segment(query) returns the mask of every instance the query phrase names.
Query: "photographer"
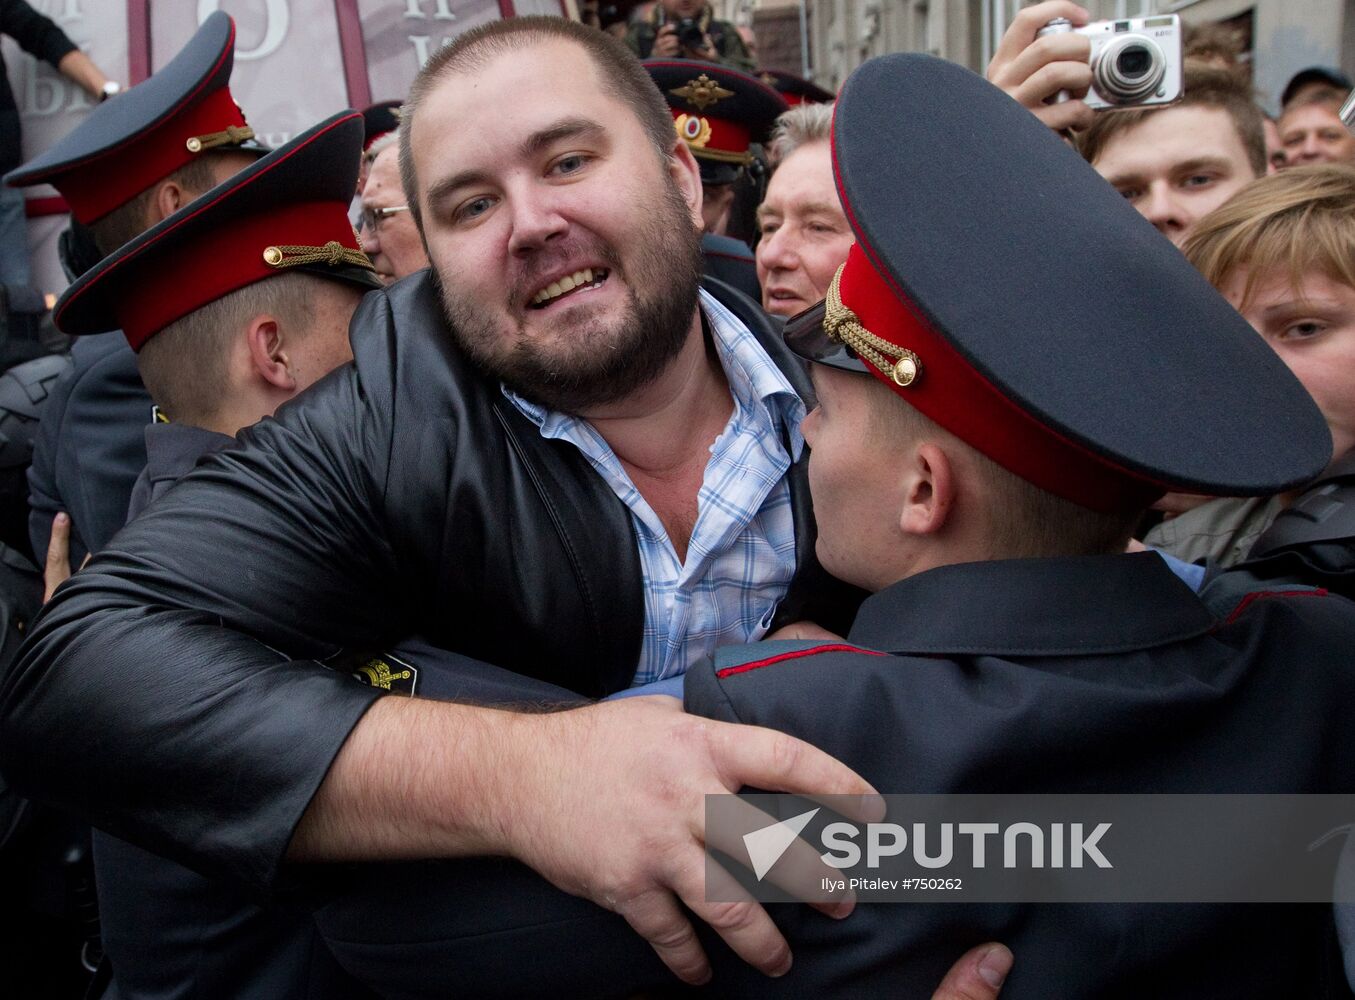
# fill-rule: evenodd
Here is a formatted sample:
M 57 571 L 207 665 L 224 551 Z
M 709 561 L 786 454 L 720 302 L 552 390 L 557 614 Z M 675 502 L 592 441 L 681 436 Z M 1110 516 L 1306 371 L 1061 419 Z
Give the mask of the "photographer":
M 715 19 L 710 5 L 704 0 L 658 0 L 648 16 L 631 24 L 625 40 L 628 46 L 642 58 L 686 58 L 716 62 L 748 72 L 755 70 L 755 65 L 733 23 Z

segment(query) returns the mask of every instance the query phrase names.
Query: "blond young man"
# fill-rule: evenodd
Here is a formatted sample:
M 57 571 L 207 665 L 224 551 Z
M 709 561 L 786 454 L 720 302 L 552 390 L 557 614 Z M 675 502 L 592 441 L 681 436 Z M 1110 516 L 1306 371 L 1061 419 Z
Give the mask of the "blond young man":
M 1355 450 L 1355 263 L 1355 166 L 1320 165 L 1293 169 L 1256 181 L 1202 221 L 1184 248 L 1189 258 L 1255 328 L 1315 399 L 1326 420 L 1333 439 L 1333 465 Z M 1210 559 L 1225 567 L 1242 561 L 1274 518 L 1297 497 L 1292 493 L 1260 498 L 1217 498 L 1163 523 L 1149 533 L 1145 541 L 1189 562 Z

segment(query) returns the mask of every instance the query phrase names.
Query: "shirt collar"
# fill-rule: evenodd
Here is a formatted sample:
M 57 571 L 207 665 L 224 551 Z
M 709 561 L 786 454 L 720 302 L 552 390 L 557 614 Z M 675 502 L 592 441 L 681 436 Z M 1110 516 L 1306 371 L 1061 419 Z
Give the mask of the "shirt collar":
M 806 413 L 806 406 L 787 379 L 744 323 L 705 290 L 701 288 L 699 303 L 733 396 L 743 410 L 759 410 L 765 413 L 787 443 L 792 461 L 799 459 L 805 445 L 799 426 Z M 501 385 L 503 394 L 548 437 L 559 436 L 564 426 L 579 418 L 552 411 Z
M 1154 552 L 1136 554 L 978 562 L 943 566 L 904 580 L 870 597 L 862 606 L 848 638 L 855 644 L 888 652 L 949 655 L 1046 656 L 1108 654 L 1158 646 L 1206 634 L 1216 621 L 1187 585 L 1177 578 Z

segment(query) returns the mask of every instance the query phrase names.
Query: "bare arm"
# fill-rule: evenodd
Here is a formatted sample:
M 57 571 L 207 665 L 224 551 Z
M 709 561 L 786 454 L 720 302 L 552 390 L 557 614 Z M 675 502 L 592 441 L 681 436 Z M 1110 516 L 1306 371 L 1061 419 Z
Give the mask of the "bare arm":
M 704 795 L 735 791 L 744 786 L 809 794 L 869 795 L 873 790 L 856 774 L 810 745 L 770 730 L 716 722 L 684 714 L 672 698 L 633 698 L 552 714 L 520 715 L 488 709 L 387 698 L 373 706 L 353 730 L 296 831 L 288 856 L 294 859 L 510 855 L 532 867 L 558 887 L 621 914 L 681 978 L 697 984 L 709 977 L 710 967 L 678 900 L 722 935 L 736 953 L 767 974 L 779 975 L 791 966 L 789 946 L 760 905 L 709 903 L 705 890 Z M 851 903 L 823 907 L 834 916 L 846 916 Z M 879 807 L 866 802 L 863 817 Z
M 108 78 L 84 52 L 77 49 L 66 54 L 57 64 L 58 70 L 80 86 L 89 94 L 97 99 L 102 98 L 104 85 L 109 82 Z

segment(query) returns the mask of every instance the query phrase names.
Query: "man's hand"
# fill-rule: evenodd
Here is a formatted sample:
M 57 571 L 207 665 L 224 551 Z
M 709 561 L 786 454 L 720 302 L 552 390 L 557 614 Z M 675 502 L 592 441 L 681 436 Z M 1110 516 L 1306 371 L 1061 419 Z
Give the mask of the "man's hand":
M 1038 38 L 1036 33 L 1054 18 L 1066 18 L 1076 26 L 1086 25 L 1090 18 L 1088 12 L 1069 0 L 1048 0 L 1019 11 L 1004 36 L 987 70 L 986 79 L 1002 89 L 1054 131 L 1062 133 L 1084 129 L 1092 123 L 1095 114 L 1082 100 L 1091 84 L 1090 41 L 1084 36 L 1067 32 Z M 1071 99 L 1058 103 L 1046 104 L 1061 91 L 1068 91 Z
M 69 556 L 70 516 L 62 511 L 54 516 L 44 570 L 44 591 L 43 604 L 49 601 L 58 586 L 71 576 Z
M 1002 944 L 990 943 L 975 947 L 960 958 L 950 970 L 934 994 L 931 1000 L 996 1000 L 1000 993 L 1001 987 L 1013 964 L 1013 954 Z
M 675 26 L 671 24 L 664 24 L 658 28 L 651 52 L 651 57 L 662 58 L 670 58 L 678 56 L 680 49 Z
M 523 781 L 505 777 L 507 825 L 502 832 L 508 851 L 566 891 L 580 895 L 622 915 L 682 980 L 699 985 L 710 977 L 710 966 L 680 903 L 713 927 L 739 956 L 770 976 L 783 975 L 791 966 L 790 948 L 762 907 L 751 899 L 735 903 L 706 901 L 705 795 L 733 793 L 746 786 L 791 794 L 864 796 L 857 820 L 872 821 L 883 817 L 883 804 L 864 780 L 823 752 L 782 733 L 756 727 L 732 725 L 686 715 L 672 699 L 637 697 L 547 716 L 521 717 L 520 726 L 536 730 L 506 742 L 505 775 L 522 775 Z M 817 906 L 834 917 L 846 917 L 855 901 L 848 899 Z M 742 856 L 742 845 L 715 844 L 731 856 Z

